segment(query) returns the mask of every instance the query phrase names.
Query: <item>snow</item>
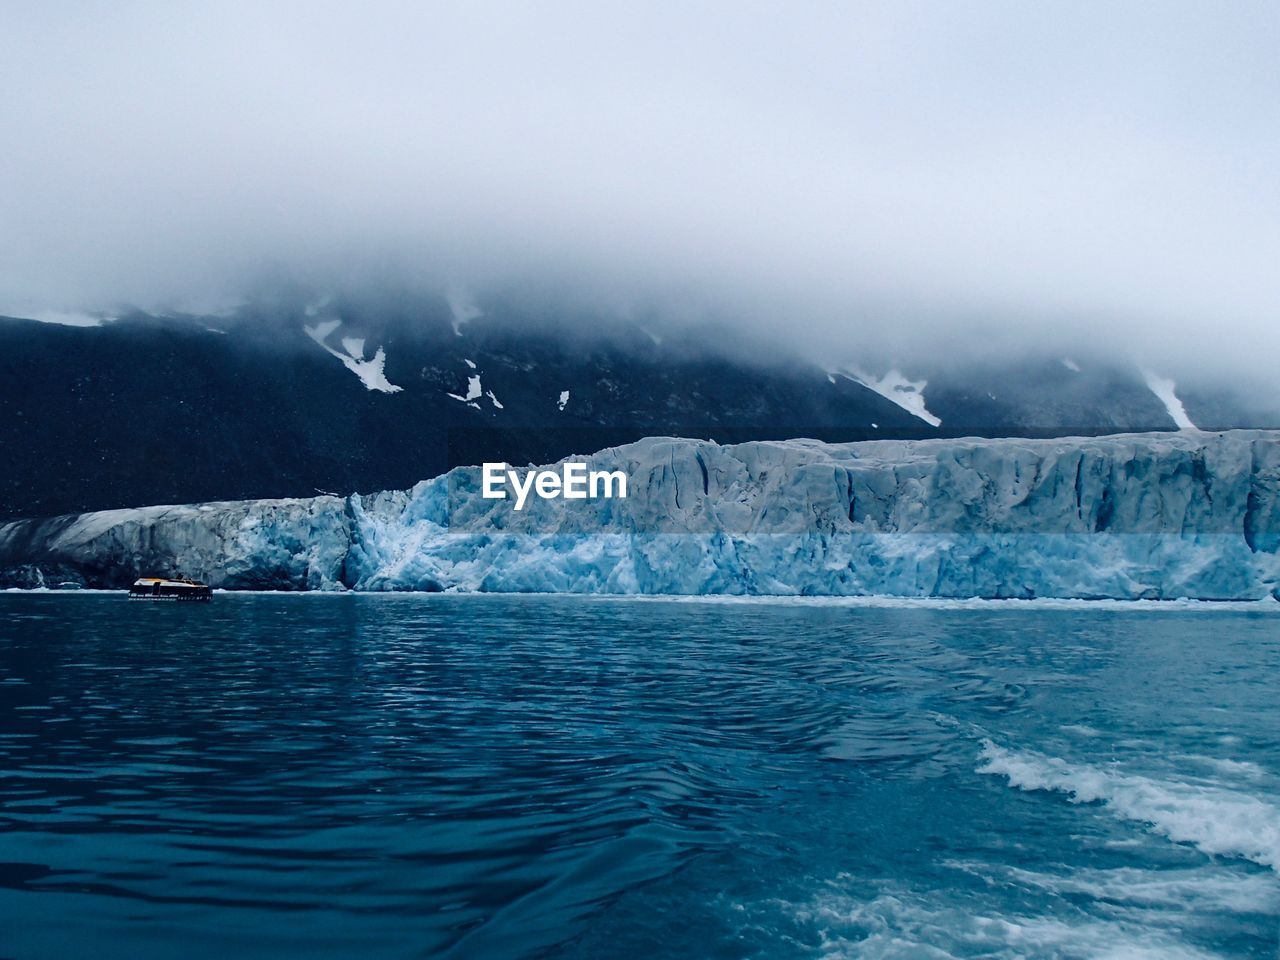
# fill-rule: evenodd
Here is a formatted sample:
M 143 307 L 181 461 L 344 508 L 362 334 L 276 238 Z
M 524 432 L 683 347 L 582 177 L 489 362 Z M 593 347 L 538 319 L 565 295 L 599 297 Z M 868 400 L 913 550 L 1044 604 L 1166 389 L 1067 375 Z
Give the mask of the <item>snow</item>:
M 940 426 L 942 421 L 927 409 L 923 392 L 927 384 L 926 380 L 911 381 L 895 368 L 891 369 L 882 377 L 878 378 L 868 374 L 856 367 L 851 366 L 845 371 L 834 371 L 865 386 L 889 400 L 908 412 L 934 427 Z
M 1194 430 L 1198 429 L 1190 419 L 1181 400 L 1177 396 L 1175 390 L 1175 382 L 1170 379 L 1160 377 L 1150 370 L 1144 369 L 1142 372 L 1147 386 L 1161 402 L 1179 430 Z
M 1062 358 L 1061 363 L 1067 369 L 1073 372 L 1081 372 L 1081 368 L 1075 361 L 1070 358 Z
M 313 327 L 303 327 L 310 337 L 326 349 L 329 349 L 324 341 L 331 334 L 341 326 L 342 321 L 337 319 L 333 319 L 325 321 L 319 322 Z
M 342 340 L 343 350 L 334 349 L 326 343 L 327 337 L 341 326 L 341 320 L 331 319 L 319 322 L 314 326 L 304 326 L 305 332 L 327 352 L 339 360 L 358 377 L 368 390 L 389 393 L 400 392 L 403 388 L 388 381 L 384 371 L 386 357 L 383 348 L 379 347 L 371 359 L 363 359 L 364 339 L 346 338 Z M 352 350 L 353 344 L 359 350 Z
M 478 375 L 468 376 L 468 389 L 465 396 L 452 393 L 446 394 L 450 397 L 464 403 L 476 400 L 481 397 L 483 393 L 481 385 L 481 380 Z M 478 404 L 475 408 L 479 409 Z
M 452 316 L 452 328 L 456 336 L 462 336 L 462 326 L 480 317 L 484 314 L 476 305 L 470 294 L 460 287 L 451 287 L 446 295 Z
M 487 397 L 495 409 L 504 409 L 504 405 L 500 402 L 492 390 L 483 390 L 480 374 L 468 376 L 468 388 L 466 394 L 446 393 L 449 397 L 476 409 L 481 410 L 480 404 L 473 402 L 483 397 Z M 472 371 L 477 369 L 475 362 L 464 357 L 464 362 Z
M 0 315 L 60 325 L 82 327 L 96 327 L 113 318 L 104 314 L 72 310 L 50 309 L 33 309 L 18 307 L 12 309 L 0 310 Z
M 564 390 L 560 392 L 557 404 L 559 410 L 562 411 L 565 409 L 570 398 L 570 390 Z
M 404 388 L 390 383 L 384 372 L 386 357 L 384 349 L 380 346 L 371 359 L 364 361 L 340 355 L 335 353 L 348 369 L 355 373 L 368 390 L 389 393 L 399 392 Z
M 839 444 L 799 440 L 721 446 L 705 441 L 654 437 L 580 458 L 592 470 L 623 470 L 629 478 L 627 499 L 531 500 L 519 514 L 505 501 L 482 498 L 479 468 L 459 468 L 406 490 L 359 496 L 145 508 L 0 525 L 0 568 L 35 562 L 92 571 L 180 568 L 218 587 L 289 586 L 326 589 L 722 595 L 829 596 L 1254 600 L 1280 596 L 1280 431 L 1235 431 L 1223 434 L 1169 433 L 1044 440 L 886 440 Z

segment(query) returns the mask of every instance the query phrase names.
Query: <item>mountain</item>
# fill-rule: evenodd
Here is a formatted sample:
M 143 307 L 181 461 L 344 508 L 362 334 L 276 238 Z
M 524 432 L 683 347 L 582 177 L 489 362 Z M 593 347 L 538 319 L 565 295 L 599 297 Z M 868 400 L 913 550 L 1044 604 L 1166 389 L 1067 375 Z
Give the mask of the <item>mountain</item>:
M 1175 419 L 1138 371 L 1122 364 L 1044 358 L 961 369 L 866 370 L 838 362 L 826 368 L 768 347 L 745 345 L 733 330 L 665 334 L 638 322 L 607 321 L 499 304 L 481 314 L 462 298 L 382 297 L 309 304 L 270 302 L 226 316 L 157 316 L 135 313 L 93 327 L 0 318 L 0 445 L 10 453 L 0 484 L 0 518 L 53 515 L 144 504 L 312 495 L 318 492 L 401 488 L 455 466 L 489 460 L 538 463 L 656 435 L 694 436 L 725 442 L 805 436 L 829 441 L 946 436 L 1045 436 L 1175 428 Z M 1217 396 L 1208 427 L 1265 426 Z
M 1242 431 L 1054 439 L 875 441 L 833 445 L 807 439 L 722 446 L 705 441 L 654 437 L 587 457 L 589 470 L 622 471 L 630 480 L 626 498 L 531 499 L 518 511 L 512 501 L 482 497 L 479 469 L 459 468 L 402 492 L 143 508 L 0 525 L 0 584 L 21 586 L 71 584 L 121 587 L 140 574 L 186 573 L 220 586 L 241 588 L 856 596 L 1259 599 L 1280 596 L 1280 432 Z

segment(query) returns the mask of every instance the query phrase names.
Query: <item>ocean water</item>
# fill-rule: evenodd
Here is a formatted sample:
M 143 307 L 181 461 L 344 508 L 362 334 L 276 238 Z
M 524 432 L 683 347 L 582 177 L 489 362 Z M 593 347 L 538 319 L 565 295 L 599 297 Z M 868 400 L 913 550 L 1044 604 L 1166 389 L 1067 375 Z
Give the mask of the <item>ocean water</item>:
M 723 603 L 543 597 L 220 595 L 208 606 L 127 603 L 121 595 L 0 595 L 0 958 L 450 957 L 1275 958 L 1280 951 L 1280 607 Z

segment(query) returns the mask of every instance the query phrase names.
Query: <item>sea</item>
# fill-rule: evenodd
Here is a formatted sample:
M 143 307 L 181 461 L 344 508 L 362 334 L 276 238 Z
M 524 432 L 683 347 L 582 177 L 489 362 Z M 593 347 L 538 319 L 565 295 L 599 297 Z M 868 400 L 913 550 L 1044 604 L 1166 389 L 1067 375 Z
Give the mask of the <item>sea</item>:
M 210 604 L 128 602 L 121 593 L 0 594 L 0 958 L 100 958 L 924 958 L 1277 958 L 1280 942 L 1280 604 L 638 599 L 552 596 L 217 594 Z

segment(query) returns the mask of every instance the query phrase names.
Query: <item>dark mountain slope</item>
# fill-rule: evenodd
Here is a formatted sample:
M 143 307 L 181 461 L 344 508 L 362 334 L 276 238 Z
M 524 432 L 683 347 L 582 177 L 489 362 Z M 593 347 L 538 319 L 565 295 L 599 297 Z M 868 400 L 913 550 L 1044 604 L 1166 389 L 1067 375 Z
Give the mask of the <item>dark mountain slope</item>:
M 833 441 L 894 437 L 1092 434 L 1173 428 L 1169 415 L 1134 370 L 1097 364 L 1076 372 L 1057 360 L 929 371 L 924 401 L 943 422 L 937 428 L 849 376 L 836 375 L 787 354 L 743 348 L 732 334 L 661 338 L 634 324 L 577 319 L 567 322 L 512 310 L 457 326 L 445 301 L 383 297 L 312 308 L 290 305 L 246 309 L 234 318 L 157 318 L 139 315 L 87 329 L 0 318 L 0 444 L 8 467 L 0 477 L 0 518 L 48 515 L 135 505 L 403 488 L 461 463 L 501 460 L 517 463 L 547 462 L 652 435 L 703 437 L 723 442 L 804 436 Z M 1213 399 L 1215 426 L 1267 426 L 1234 413 L 1227 399 Z
M 888 401 L 853 383 L 834 390 L 818 370 L 794 365 L 758 370 L 720 360 L 633 355 L 625 346 L 565 344 L 550 336 L 430 336 L 406 329 L 384 333 L 385 377 L 399 392 L 374 391 L 306 334 L 301 322 L 275 328 L 268 337 L 250 325 L 230 324 L 222 334 L 190 322 L 131 319 L 89 329 L 0 319 L 0 443 L 8 465 L 0 479 L 0 517 L 56 514 L 137 504 L 313 494 L 317 489 L 343 491 L 405 487 L 463 461 L 498 458 L 516 463 L 539 462 L 660 433 L 731 439 L 809 433 L 833 439 L 861 436 L 877 429 L 910 431 L 918 421 Z M 478 377 L 484 392 L 468 400 L 469 377 Z M 339 344 L 346 327 L 328 338 Z

